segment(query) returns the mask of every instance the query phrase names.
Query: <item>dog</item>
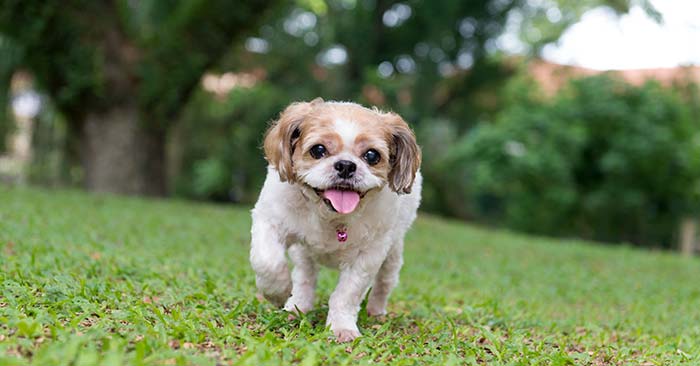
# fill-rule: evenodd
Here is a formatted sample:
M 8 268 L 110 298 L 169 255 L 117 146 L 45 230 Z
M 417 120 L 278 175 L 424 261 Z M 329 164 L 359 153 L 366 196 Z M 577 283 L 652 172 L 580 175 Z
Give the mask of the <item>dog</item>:
M 323 265 L 340 270 L 338 283 L 330 298 L 326 324 L 338 342 L 349 342 L 360 336 L 357 319 L 362 301 L 371 287 L 366 310 L 372 317 L 385 314 L 389 294 L 397 284 L 403 261 L 404 236 L 414 220 L 420 203 L 422 179 L 420 172 L 421 152 L 413 132 L 399 115 L 366 108 L 356 103 L 327 101 L 318 98 L 310 102 L 300 102 L 289 105 L 267 131 L 263 146 L 268 165 L 266 179 L 252 214 L 250 262 L 256 275 L 256 284 L 260 293 L 274 305 L 281 306 L 293 316 L 299 312 L 305 313 L 314 307 L 318 266 Z M 294 267 L 290 275 L 287 254 Z

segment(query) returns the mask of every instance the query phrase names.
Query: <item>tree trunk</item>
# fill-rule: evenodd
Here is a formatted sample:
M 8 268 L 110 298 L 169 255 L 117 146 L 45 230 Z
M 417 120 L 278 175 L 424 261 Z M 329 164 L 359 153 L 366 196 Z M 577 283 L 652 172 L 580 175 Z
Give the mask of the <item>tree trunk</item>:
M 684 218 L 681 224 L 680 247 L 682 254 L 686 256 L 690 256 L 694 255 L 697 249 L 697 222 L 695 218 Z
M 163 196 L 166 192 L 165 171 L 165 132 L 148 128 L 146 123 L 140 120 L 141 115 L 137 106 L 128 103 L 114 106 L 105 111 L 87 113 L 82 129 L 81 159 L 84 171 L 84 183 L 89 191 L 133 195 Z

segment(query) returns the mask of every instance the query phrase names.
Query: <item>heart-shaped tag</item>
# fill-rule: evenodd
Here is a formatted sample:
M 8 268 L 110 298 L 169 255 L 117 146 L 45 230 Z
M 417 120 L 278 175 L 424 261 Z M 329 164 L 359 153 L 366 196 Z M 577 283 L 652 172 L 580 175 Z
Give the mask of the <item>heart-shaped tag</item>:
M 345 229 L 338 229 L 336 232 L 337 236 L 337 240 L 340 242 L 344 242 L 347 241 L 348 237 L 347 230 Z

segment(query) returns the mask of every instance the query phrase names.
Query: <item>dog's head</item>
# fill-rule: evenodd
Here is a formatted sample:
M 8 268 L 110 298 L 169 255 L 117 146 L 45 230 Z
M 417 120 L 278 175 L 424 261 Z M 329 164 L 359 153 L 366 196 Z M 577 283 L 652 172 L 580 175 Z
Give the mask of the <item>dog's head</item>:
M 393 113 L 385 113 L 375 109 L 369 109 L 353 103 L 325 102 L 318 98 L 310 102 L 295 103 L 288 106 L 267 132 L 264 143 L 266 159 L 278 172 L 281 180 L 313 189 L 332 210 L 344 214 L 354 211 L 363 197 L 370 191 L 387 185 L 396 193 L 410 193 L 421 159 L 421 154 L 413 132 L 401 117 Z

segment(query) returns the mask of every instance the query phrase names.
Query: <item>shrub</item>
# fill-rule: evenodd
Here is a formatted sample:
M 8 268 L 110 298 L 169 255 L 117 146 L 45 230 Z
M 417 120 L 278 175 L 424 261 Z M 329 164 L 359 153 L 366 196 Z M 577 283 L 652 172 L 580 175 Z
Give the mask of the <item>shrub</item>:
M 266 164 L 261 150 L 263 134 L 269 124 L 289 101 L 283 91 L 263 82 L 251 89 L 233 91 L 223 99 L 217 99 L 203 92 L 196 96 L 180 126 L 176 129 L 171 148 L 181 159 L 174 159 L 181 164 L 176 170 L 175 191 L 177 195 L 193 198 L 240 202 L 254 202 L 266 174 Z
M 548 100 L 538 98 L 525 83 L 511 89 L 510 103 L 493 124 L 481 124 L 459 141 L 444 162 L 444 169 L 460 177 L 463 198 L 477 219 L 531 232 L 560 235 L 573 235 L 605 241 L 628 241 L 642 245 L 668 246 L 672 243 L 680 217 L 697 209 L 700 177 L 700 138 L 698 122 L 690 118 L 689 109 L 674 91 L 651 82 L 636 88 L 612 77 L 603 75 L 575 80 L 556 96 Z

